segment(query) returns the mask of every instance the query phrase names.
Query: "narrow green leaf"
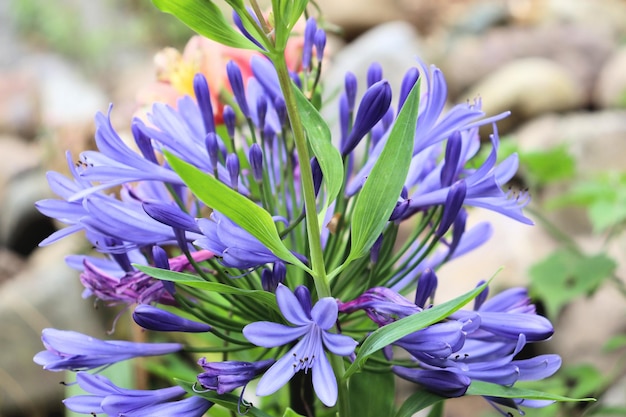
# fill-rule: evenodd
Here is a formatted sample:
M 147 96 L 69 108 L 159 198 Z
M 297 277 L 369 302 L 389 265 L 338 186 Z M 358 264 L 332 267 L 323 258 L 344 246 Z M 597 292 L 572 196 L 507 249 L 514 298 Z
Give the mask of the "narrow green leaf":
M 190 394 L 204 398 L 216 404 L 238 413 L 240 411 L 247 416 L 258 417 L 274 417 L 253 406 L 247 407 L 240 405 L 240 400 L 239 396 L 231 394 L 225 394 L 219 395 L 214 391 L 209 391 L 201 390 L 199 393 L 197 389 L 194 389 L 194 383 L 175 378 L 174 381 L 186 391 Z
M 256 45 L 246 38 L 234 28 L 224 17 L 219 7 L 209 0 L 152 0 L 155 6 L 162 11 L 173 15 L 199 34 L 224 45 L 237 48 L 261 51 Z M 230 2 L 236 6 L 241 2 Z
M 398 116 L 391 131 L 384 148 L 358 195 L 352 218 L 352 244 L 349 260 L 353 260 L 365 255 L 383 230 L 389 219 L 405 182 L 412 156 L 415 131 L 418 114 L 420 94 L 419 80 L 411 91 Z
M 296 256 L 291 253 L 281 240 L 271 215 L 264 209 L 236 191 L 190 164 L 180 159 L 169 152 L 165 152 L 165 158 L 175 172 L 179 175 L 194 194 L 209 207 L 221 213 L 252 235 L 262 243 L 278 257 L 307 271 L 309 270 Z
M 424 390 L 420 390 L 409 397 L 403 404 L 395 415 L 395 417 L 411 417 L 416 413 L 428 407 L 439 403 L 447 399 Z
M 243 289 L 219 283 L 212 282 L 208 282 L 195 275 L 147 266 L 133 264 L 137 269 L 157 279 L 169 281 L 212 292 L 223 294 L 231 294 L 239 296 L 243 296 L 252 298 L 262 304 L 280 314 L 276 301 L 275 294 L 264 291 Z
M 349 386 L 349 393 L 350 409 L 351 415 L 362 417 L 372 417 L 391 416 L 394 412 L 395 390 L 395 378 L 393 372 L 364 372 L 353 375 L 350 379 Z
M 300 90 L 292 85 L 296 98 L 298 110 L 312 150 L 318 161 L 323 174 L 323 180 L 326 185 L 327 195 L 325 205 L 320 214 L 320 219 L 323 220 L 326 210 L 331 202 L 334 201 L 341 189 L 344 175 L 343 165 L 340 153 L 336 147 L 331 143 L 331 132 L 325 121 L 314 106 L 308 100 Z
M 305 417 L 300 414 L 297 413 L 292 409 L 288 407 L 285 411 L 283 415 L 283 417 Z
M 347 370 L 344 377 L 348 377 L 361 368 L 369 356 L 381 349 L 405 336 L 442 320 L 461 308 L 476 297 L 489 283 L 484 284 L 465 294 L 447 302 L 413 315 L 406 317 L 388 325 L 381 327 L 370 335 L 365 341 L 359 350 L 356 359 Z
M 466 394 L 467 395 L 473 395 L 490 396 L 504 398 L 519 398 L 537 400 L 547 400 L 563 402 L 596 401 L 594 398 L 585 398 L 577 399 L 549 393 L 534 390 L 512 387 L 507 387 L 497 384 L 473 380 Z

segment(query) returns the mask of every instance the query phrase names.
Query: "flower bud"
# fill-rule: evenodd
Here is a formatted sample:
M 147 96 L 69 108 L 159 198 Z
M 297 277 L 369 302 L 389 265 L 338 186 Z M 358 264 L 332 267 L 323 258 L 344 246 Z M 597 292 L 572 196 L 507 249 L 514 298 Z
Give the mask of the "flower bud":
M 226 66 L 227 74 L 232 90 L 238 105 L 239 105 L 240 109 L 246 118 L 250 118 L 250 114 L 246 97 L 244 85 L 241 71 L 239 67 L 235 62 L 231 60 Z
M 194 77 L 193 82 L 193 86 L 198 105 L 202 118 L 206 133 L 215 132 L 215 127 L 214 116 L 209 87 L 205 76 L 198 72 Z
M 399 100 L 398 105 L 398 113 L 404 104 L 408 95 L 413 87 L 417 82 L 419 78 L 420 74 L 418 69 L 413 67 L 407 71 L 403 78 L 400 90 Z
M 157 308 L 147 304 L 140 304 L 135 309 L 133 316 L 134 321 L 140 326 L 147 330 L 173 332 L 192 332 L 196 333 L 207 332 L 211 330 L 211 326 L 207 324 L 186 319 L 168 311 Z
M 248 153 L 249 161 L 255 181 L 262 182 L 263 178 L 263 153 L 260 146 L 255 142 L 250 148 Z
M 343 155 L 347 155 L 357 146 L 360 141 L 372 128 L 377 123 L 381 120 L 389 108 L 392 94 L 388 81 L 379 81 L 373 85 L 367 90 L 362 99 L 357 112 L 353 128 L 346 142 L 345 148 L 341 151 Z
M 382 79 L 382 69 L 381 65 L 377 62 L 373 62 L 369 67 L 367 73 L 367 83 L 368 87 L 370 87 L 377 82 L 381 81 Z
M 236 115 L 234 110 L 230 105 L 225 105 L 223 111 L 223 119 L 226 126 L 229 137 L 232 138 L 234 137 L 236 126 Z
M 226 167 L 229 173 L 230 179 L 230 184 L 233 189 L 238 189 L 238 179 L 240 171 L 240 167 L 239 160 L 237 154 L 232 153 L 227 156 L 226 161 Z
M 316 20 L 311 17 L 307 20 L 304 32 L 304 37 L 302 53 L 302 67 L 307 70 L 311 68 L 312 49 L 314 44 L 314 39 L 316 34 L 317 28 Z
M 321 63 L 323 59 L 324 51 L 326 43 L 327 40 L 325 31 L 322 29 L 317 29 L 316 34 L 315 32 L 314 42 L 316 50 L 316 56 L 317 60 Z

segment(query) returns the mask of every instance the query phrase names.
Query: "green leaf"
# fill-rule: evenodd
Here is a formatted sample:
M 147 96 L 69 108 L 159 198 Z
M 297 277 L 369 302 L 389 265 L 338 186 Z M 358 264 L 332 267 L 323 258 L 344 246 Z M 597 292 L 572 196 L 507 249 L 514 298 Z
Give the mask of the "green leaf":
M 409 397 L 403 404 L 395 415 L 395 417 L 411 417 L 417 412 L 446 400 L 446 398 L 440 396 L 424 390 L 420 390 Z
M 338 150 L 331 142 L 331 133 L 326 123 L 317 110 L 309 101 L 299 89 L 292 84 L 292 88 L 295 94 L 298 110 L 312 150 L 318 161 L 323 174 L 323 180 L 326 185 L 327 193 L 325 205 L 319 216 L 320 220 L 324 220 L 325 212 L 331 202 L 334 201 L 341 189 L 344 175 L 342 158 Z
M 283 417 L 305 417 L 300 414 L 297 413 L 290 408 L 288 407 L 285 411 L 283 415 Z
M 240 411 L 245 412 L 246 416 L 259 417 L 274 417 L 253 406 L 249 407 L 239 406 L 239 396 L 231 394 L 225 394 L 219 395 L 214 391 L 200 391 L 194 390 L 194 384 L 195 383 L 174 378 L 175 382 L 189 393 L 193 395 L 202 397 L 216 404 L 238 413 Z
M 277 229 L 271 216 L 267 211 L 236 191 L 190 164 L 180 159 L 169 152 L 165 152 L 165 158 L 172 168 L 176 172 L 195 195 L 199 199 L 209 207 L 221 213 L 252 235 L 262 243 L 278 257 L 307 271 L 309 270 L 296 256 L 291 253 L 281 240 Z
M 578 297 L 592 293 L 601 283 L 613 273 L 616 267 L 616 262 L 603 253 L 592 256 L 577 254 L 565 249 L 559 249 L 542 261 L 536 264 L 530 269 L 532 292 L 543 301 L 549 317 L 555 319 L 563 306 Z
M 211 0 L 152 0 L 155 6 L 162 11 L 173 15 L 199 34 L 224 45 L 237 48 L 261 51 L 256 45 L 246 38 L 240 33 L 226 20 L 221 11 Z M 230 2 L 236 6 L 242 2 Z
M 344 377 L 348 377 L 361 368 L 369 356 L 381 349 L 405 336 L 442 320 L 461 308 L 475 298 L 489 283 L 484 284 L 465 294 L 447 302 L 423 311 L 401 319 L 395 322 L 380 328 L 372 333 L 365 341 L 361 347 L 354 361 L 346 371 Z
M 391 130 L 385 146 L 358 195 L 351 220 L 352 226 L 352 243 L 349 261 L 356 259 L 366 254 L 386 226 L 405 182 L 412 156 L 416 124 L 418 115 L 420 83 L 419 80 L 409 94 Z
M 602 349 L 606 352 L 612 352 L 619 349 L 626 347 L 626 335 L 624 334 L 620 334 L 610 338 L 605 344 Z
M 566 145 L 560 145 L 546 151 L 524 152 L 520 154 L 520 164 L 526 172 L 529 181 L 533 184 L 545 184 L 557 181 L 571 178 L 575 174 L 576 168 L 575 160 Z
M 585 398 L 577 399 L 549 393 L 534 390 L 512 387 L 507 387 L 497 384 L 474 380 L 470 385 L 466 394 L 467 395 L 471 395 L 490 396 L 504 398 L 519 398 L 537 400 L 547 400 L 563 402 L 596 401 L 592 398 Z
M 198 276 L 190 274 L 152 267 L 134 264 L 134 267 L 156 279 L 165 280 L 221 294 L 231 294 L 241 296 L 249 297 L 280 314 L 276 301 L 275 294 L 264 291 L 243 289 L 219 283 L 211 282 L 207 282 Z
M 395 390 L 395 381 L 393 372 L 364 372 L 353 375 L 350 379 L 349 388 L 350 411 L 352 415 L 362 417 L 374 417 L 389 416 L 393 415 L 394 410 Z

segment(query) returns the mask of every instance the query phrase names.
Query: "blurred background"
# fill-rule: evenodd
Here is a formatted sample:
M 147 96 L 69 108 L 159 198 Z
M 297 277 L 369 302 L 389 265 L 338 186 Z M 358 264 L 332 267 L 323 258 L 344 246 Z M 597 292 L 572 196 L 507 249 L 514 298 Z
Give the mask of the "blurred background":
M 564 357 L 564 369 L 541 389 L 577 397 L 594 396 L 601 400 L 596 404 L 568 404 L 528 413 L 532 416 L 626 416 L 626 377 L 624 359 L 626 341 L 625 265 L 626 243 L 622 229 L 626 221 L 626 0 L 318 0 L 331 33 L 331 57 L 325 73 L 329 92 L 343 81 L 343 73 L 350 70 L 363 80 L 370 63 L 378 60 L 396 92 L 405 71 L 419 59 L 439 66 L 447 78 L 450 104 L 481 97 L 487 115 L 512 110 L 512 116 L 499 123 L 503 155 L 519 151 L 522 163 L 514 188 L 529 188 L 533 199 L 530 216 L 538 223 L 533 228 L 476 209 L 472 221 L 492 220 L 496 232 L 491 242 L 470 256 L 451 263 L 440 272 L 439 301 L 465 292 L 503 266 L 494 285 L 499 288 L 526 284 L 543 312 L 555 323 L 556 335 L 542 351 L 555 351 Z M 76 235 L 41 249 L 36 245 L 60 226 L 36 212 L 34 201 L 52 197 L 44 174 L 49 170 L 66 171 L 65 150 L 76 154 L 93 146 L 93 115 L 114 103 L 113 126 L 122 131 L 129 129 L 131 116 L 139 109 L 138 94 L 155 82 L 154 55 L 167 45 L 182 49 L 192 33 L 171 16 L 162 14 L 148 0 L 0 0 L 0 263 L 0 417 L 39 417 L 64 416 L 62 374 L 43 372 L 31 359 L 41 349 L 40 332 L 45 327 L 76 330 L 100 337 L 111 325 L 111 316 L 103 317 L 91 300 L 82 300 L 78 274 L 64 265 L 64 256 L 89 249 Z M 445 416 L 489 416 L 493 413 L 482 399 L 467 398 L 447 402 Z M 403 384 L 398 400 L 410 395 L 412 387 Z

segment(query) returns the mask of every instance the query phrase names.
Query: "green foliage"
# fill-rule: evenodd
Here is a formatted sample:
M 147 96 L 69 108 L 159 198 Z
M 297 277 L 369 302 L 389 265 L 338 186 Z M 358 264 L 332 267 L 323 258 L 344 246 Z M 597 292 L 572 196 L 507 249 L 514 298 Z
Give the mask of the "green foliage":
M 571 190 L 556 198 L 549 202 L 549 207 L 554 209 L 570 205 L 579 205 L 587 208 L 589 217 L 595 233 L 601 233 L 617 226 L 622 225 L 626 222 L 626 173 L 611 173 L 605 172 L 592 179 L 582 181 L 574 185 Z
M 162 11 L 173 15 L 195 31 L 208 38 L 227 46 L 244 49 L 260 51 L 258 47 L 235 29 L 224 17 L 220 9 L 211 0 L 153 0 L 154 5 Z M 231 5 L 239 5 L 240 11 L 244 10 L 242 2 L 234 2 L 230 1 Z
M 280 314 L 280 311 L 276 303 L 276 298 L 274 294 L 269 292 L 258 290 L 253 290 L 238 288 L 233 286 L 212 282 L 208 282 L 196 275 L 167 270 L 158 268 L 140 265 L 133 265 L 139 270 L 157 279 L 165 280 L 201 289 L 208 292 L 214 292 L 220 294 L 232 294 L 238 296 L 247 297 L 261 304 L 266 308 Z
M 535 264 L 530 270 L 532 292 L 543 301 L 549 317 L 554 320 L 563 307 L 580 296 L 592 294 L 604 280 L 612 274 L 616 267 L 616 263 L 604 253 L 591 256 L 580 254 L 567 249 L 559 249 L 540 262 Z
M 537 400 L 548 400 L 564 402 L 595 401 L 593 398 L 572 398 L 561 395 L 528 389 L 515 387 L 508 387 L 497 384 L 474 380 L 469 387 L 466 395 L 471 395 L 490 396 L 504 398 L 519 398 Z
M 170 153 L 165 153 L 166 158 L 171 167 L 176 171 L 194 194 L 209 207 L 220 212 L 259 240 L 278 257 L 289 263 L 299 266 L 303 269 L 309 270 L 304 264 L 290 252 L 281 239 L 271 216 L 267 211 L 236 191 L 230 188 L 212 176 L 202 172 L 197 168 L 187 163 Z
M 442 403 L 445 399 L 445 398 L 427 391 L 420 390 L 409 397 L 403 404 L 395 415 L 395 417 L 410 417 L 419 411 L 431 406 Z
M 395 376 L 390 372 L 365 372 L 354 374 L 350 379 L 349 392 L 350 408 L 352 415 L 363 417 L 373 417 L 388 416 L 392 415 L 395 409 L 394 405 L 395 395 Z
M 348 377 L 359 370 L 370 356 L 386 346 L 391 344 L 405 336 L 442 320 L 461 308 L 475 298 L 489 283 L 484 284 L 465 294 L 454 299 L 418 313 L 401 319 L 395 322 L 382 327 L 371 334 L 365 341 L 361 347 L 354 361 L 346 371 L 344 377 Z
M 352 218 L 352 239 L 349 260 L 357 259 L 367 253 L 387 224 L 402 189 L 410 165 L 413 149 L 413 142 L 418 114 L 420 85 L 418 81 L 411 91 L 396 120 L 387 140 L 385 146 L 366 181 L 358 195 Z
M 522 172 L 529 184 L 534 185 L 543 185 L 554 182 L 568 179 L 573 177 L 576 171 L 576 164 L 566 145 L 560 145 L 545 151 L 520 152 L 520 163 Z
M 323 180 L 327 190 L 325 205 L 320 214 L 321 221 L 323 219 L 328 205 L 335 200 L 341 189 L 344 177 L 343 164 L 339 150 L 331 143 L 331 133 L 328 126 L 317 110 L 309 101 L 300 90 L 292 85 L 303 126 L 307 134 L 309 144 L 320 165 L 323 175 Z

